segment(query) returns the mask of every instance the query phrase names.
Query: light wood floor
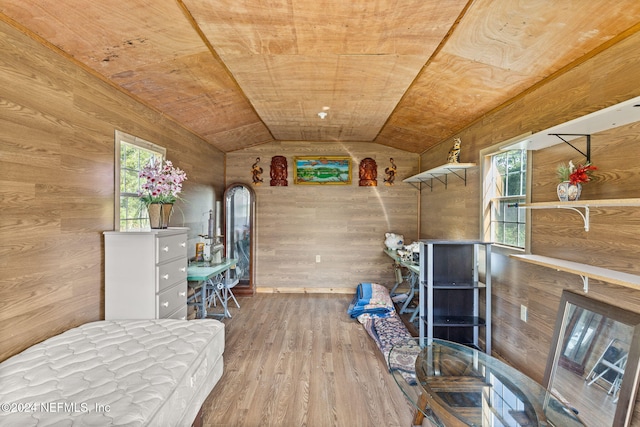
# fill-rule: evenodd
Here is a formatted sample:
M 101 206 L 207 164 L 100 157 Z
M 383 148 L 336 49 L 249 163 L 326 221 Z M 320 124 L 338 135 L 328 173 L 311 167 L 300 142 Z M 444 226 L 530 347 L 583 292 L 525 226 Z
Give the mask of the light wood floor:
M 318 427 L 331 426 L 395 426 L 410 427 L 414 411 L 388 372 L 383 358 L 375 344 L 360 324 L 346 314 L 352 295 L 309 294 L 258 294 L 252 297 L 238 298 L 242 309 L 231 308 L 232 319 L 226 319 L 226 347 L 224 355 L 224 374 L 203 406 L 205 427 L 302 426 Z
M 385 362 L 377 347 L 359 323 L 345 314 L 352 295 L 309 294 L 258 294 L 252 297 L 238 298 L 241 308 L 230 307 L 233 318 L 224 320 L 226 339 L 224 374 L 203 406 L 204 427 L 256 427 L 260 426 L 299 427 L 349 426 L 353 427 L 376 426 L 411 426 L 413 408 L 404 397 L 387 370 Z M 581 410 L 580 416 L 586 420 L 597 420 L 611 399 L 598 386 L 586 387 L 583 379 L 563 378 L 561 382 L 563 395 L 576 396 L 570 390 L 582 390 L 581 396 L 588 396 L 588 402 L 571 402 Z M 432 426 L 426 419 L 423 426 Z M 590 411 L 590 406 L 599 410 Z
M 587 426 L 596 427 L 604 427 L 611 426 L 616 407 L 613 397 L 607 393 L 608 389 L 602 387 L 608 385 L 601 381 L 589 387 L 583 377 L 577 375 L 564 368 L 558 368 L 556 375 L 557 377 L 553 391 L 569 403 L 569 405 L 579 410 L 578 416 Z

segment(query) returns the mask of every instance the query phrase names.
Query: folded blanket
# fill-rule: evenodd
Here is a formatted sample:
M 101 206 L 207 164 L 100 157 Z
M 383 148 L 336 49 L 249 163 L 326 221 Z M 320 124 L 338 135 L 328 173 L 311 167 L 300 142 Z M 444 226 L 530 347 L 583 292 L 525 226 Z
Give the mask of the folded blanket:
M 387 288 L 381 285 L 373 283 L 360 283 L 356 289 L 356 293 L 348 309 L 348 314 L 359 321 L 367 332 L 374 340 L 384 357 L 391 372 L 398 372 L 409 384 L 416 385 L 415 366 L 416 358 L 420 351 L 417 340 L 413 338 L 397 313 Z M 392 347 L 394 351 L 390 353 Z
M 388 289 L 381 285 L 373 283 L 360 283 L 356 289 L 356 293 L 347 311 L 352 318 L 358 318 L 359 316 L 366 315 L 383 318 L 391 316 L 395 311 L 394 305 L 389 295 Z
M 367 332 L 374 340 L 379 349 L 383 355 L 391 372 L 397 371 L 409 384 L 416 385 L 415 365 L 420 349 L 416 338 L 412 337 L 397 313 L 393 314 L 385 318 L 366 316 L 359 316 L 358 320 Z

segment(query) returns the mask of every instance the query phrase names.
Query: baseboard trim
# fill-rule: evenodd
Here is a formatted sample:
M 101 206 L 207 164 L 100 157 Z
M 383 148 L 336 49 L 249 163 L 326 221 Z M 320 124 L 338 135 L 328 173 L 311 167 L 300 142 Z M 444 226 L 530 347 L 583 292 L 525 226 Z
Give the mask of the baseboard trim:
M 294 293 L 298 294 L 302 293 L 307 294 L 354 294 L 356 287 L 350 288 L 324 288 L 326 287 L 318 288 L 310 288 L 304 287 L 300 288 L 294 287 L 256 287 L 256 293 Z

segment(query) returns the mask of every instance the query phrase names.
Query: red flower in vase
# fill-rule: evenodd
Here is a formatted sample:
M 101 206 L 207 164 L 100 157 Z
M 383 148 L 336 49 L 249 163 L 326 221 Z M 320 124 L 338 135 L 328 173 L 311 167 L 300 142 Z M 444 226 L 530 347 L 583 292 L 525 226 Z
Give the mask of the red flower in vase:
M 582 183 L 590 181 L 590 175 L 592 171 L 597 169 L 597 167 L 589 164 L 585 165 L 579 165 L 569 176 L 569 183 L 574 184 Z

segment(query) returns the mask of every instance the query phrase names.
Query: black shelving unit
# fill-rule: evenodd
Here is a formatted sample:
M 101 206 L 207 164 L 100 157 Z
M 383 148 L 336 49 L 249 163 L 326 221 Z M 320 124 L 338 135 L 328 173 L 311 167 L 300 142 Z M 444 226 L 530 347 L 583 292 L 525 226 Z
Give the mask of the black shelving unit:
M 491 354 L 491 244 L 487 242 L 463 240 L 421 240 L 420 245 L 420 319 L 419 332 L 421 345 L 425 345 L 425 340 L 439 338 L 471 346 Z M 480 275 L 479 268 L 482 254 L 484 257 L 484 283 L 479 280 Z M 480 308 L 481 294 L 484 290 L 484 305 Z M 484 331 L 484 344 L 480 338 Z

